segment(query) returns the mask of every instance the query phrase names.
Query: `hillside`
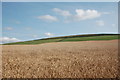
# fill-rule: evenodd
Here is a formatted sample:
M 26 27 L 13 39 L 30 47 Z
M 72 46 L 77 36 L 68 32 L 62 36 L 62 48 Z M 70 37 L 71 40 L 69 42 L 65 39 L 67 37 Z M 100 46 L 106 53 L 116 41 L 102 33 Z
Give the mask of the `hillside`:
M 21 42 L 7 43 L 3 45 L 11 45 L 24 44 L 40 44 L 44 43 L 57 42 L 64 42 L 77 41 L 84 41 L 97 40 L 109 40 L 120 39 L 118 36 L 120 35 L 120 34 L 89 34 L 85 35 L 75 35 L 65 36 L 57 37 L 47 38 L 34 40 Z

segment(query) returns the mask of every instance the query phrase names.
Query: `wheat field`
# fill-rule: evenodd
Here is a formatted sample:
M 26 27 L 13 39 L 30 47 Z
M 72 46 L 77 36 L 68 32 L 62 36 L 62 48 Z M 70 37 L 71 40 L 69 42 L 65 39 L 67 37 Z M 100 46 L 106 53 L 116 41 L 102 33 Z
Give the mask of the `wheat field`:
M 117 76 L 118 70 L 118 40 L 108 40 L 104 41 L 88 41 L 68 42 L 62 42 L 48 43 L 36 45 L 3 45 L 2 48 L 3 48 L 2 53 L 2 74 L 3 78 L 114 78 Z

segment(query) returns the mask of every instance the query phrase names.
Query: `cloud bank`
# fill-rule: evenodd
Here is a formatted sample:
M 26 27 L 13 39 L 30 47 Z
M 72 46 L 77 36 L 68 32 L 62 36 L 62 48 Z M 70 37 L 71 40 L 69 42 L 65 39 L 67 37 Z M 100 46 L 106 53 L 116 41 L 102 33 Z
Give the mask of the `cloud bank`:
M 76 10 L 74 12 L 77 14 L 72 14 L 68 11 L 66 10 L 62 10 L 58 8 L 53 8 L 53 11 L 60 15 L 64 17 L 67 17 L 65 21 L 69 21 L 67 22 L 72 21 L 78 21 L 90 19 L 93 19 L 101 16 L 102 13 L 101 13 L 96 10 L 87 9 L 89 10 L 78 9 L 74 9 Z
M 53 8 L 52 11 L 56 13 L 62 17 L 63 17 L 64 21 L 66 22 L 79 21 L 91 19 L 97 18 L 101 16 L 103 14 L 111 14 L 108 12 L 100 12 L 96 10 L 92 9 L 86 9 L 88 10 L 80 9 L 76 9 L 72 12 L 75 14 L 73 14 L 69 11 L 68 10 L 64 10 L 57 8 Z M 59 21 L 59 20 L 56 16 L 52 16 L 48 14 L 49 15 L 45 15 L 39 16 L 37 18 L 45 21 L 54 22 Z

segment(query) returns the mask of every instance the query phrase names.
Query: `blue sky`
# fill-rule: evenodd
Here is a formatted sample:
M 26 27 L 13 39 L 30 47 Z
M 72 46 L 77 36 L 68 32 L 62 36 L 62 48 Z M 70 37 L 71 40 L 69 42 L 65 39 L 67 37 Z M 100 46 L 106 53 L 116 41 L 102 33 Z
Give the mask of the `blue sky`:
M 4 40 L 9 42 L 10 41 L 29 40 L 38 39 L 48 37 L 60 36 L 69 35 L 83 34 L 102 33 L 117 33 L 118 31 L 118 25 L 117 21 L 118 15 L 118 7 L 117 2 L 36 2 L 3 2 L 2 5 L 2 16 L 3 36 Z

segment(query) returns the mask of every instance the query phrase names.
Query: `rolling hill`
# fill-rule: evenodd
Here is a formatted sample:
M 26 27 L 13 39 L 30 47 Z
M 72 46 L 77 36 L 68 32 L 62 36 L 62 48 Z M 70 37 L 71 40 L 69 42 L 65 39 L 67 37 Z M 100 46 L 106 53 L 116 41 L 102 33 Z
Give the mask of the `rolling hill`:
M 46 38 L 34 40 L 21 42 L 7 43 L 2 45 L 13 45 L 22 44 L 20 45 L 24 44 L 28 45 L 27 44 L 29 45 L 30 44 L 40 44 L 44 43 L 57 42 L 65 42 L 78 41 L 85 41 L 98 40 L 109 40 L 120 39 L 118 36 L 120 35 L 120 34 L 86 34 L 88 35 L 84 34 L 86 35 L 76 35 L 64 36 L 58 37 Z

